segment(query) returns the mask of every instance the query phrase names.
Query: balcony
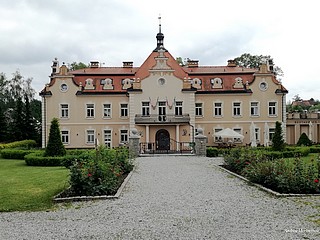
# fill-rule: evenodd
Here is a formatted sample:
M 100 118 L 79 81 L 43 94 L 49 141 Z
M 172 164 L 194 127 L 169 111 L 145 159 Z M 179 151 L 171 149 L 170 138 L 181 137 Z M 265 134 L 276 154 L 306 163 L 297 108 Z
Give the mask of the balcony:
M 184 123 L 188 124 L 190 122 L 190 118 L 189 114 L 177 115 L 170 114 L 164 115 L 160 115 L 154 114 L 148 115 L 136 114 L 135 117 L 135 124 L 179 124 Z

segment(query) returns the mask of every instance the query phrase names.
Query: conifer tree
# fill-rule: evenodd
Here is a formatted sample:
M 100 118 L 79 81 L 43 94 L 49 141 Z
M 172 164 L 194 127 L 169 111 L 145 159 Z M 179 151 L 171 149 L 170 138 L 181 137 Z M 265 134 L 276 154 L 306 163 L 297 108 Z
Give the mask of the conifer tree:
M 23 104 L 22 100 L 19 96 L 16 102 L 16 105 L 13 112 L 13 123 L 10 128 L 10 135 L 12 140 L 17 141 L 24 140 L 25 138 L 25 125 L 24 121 L 25 117 L 24 118 Z
M 300 145 L 306 146 L 310 146 L 312 145 L 312 141 L 310 140 L 306 134 L 307 133 L 302 133 L 297 143 L 298 146 L 302 146 Z
M 49 138 L 47 146 L 45 150 L 45 156 L 64 156 L 66 153 L 66 151 L 61 139 L 61 137 L 58 119 L 57 118 L 53 118 L 51 122 L 50 132 L 49 134 Z
M 7 141 L 7 127 L 6 120 L 3 109 L 2 108 L 0 103 L 0 142 L 4 142 Z
M 272 148 L 276 151 L 280 151 L 284 149 L 285 145 L 285 143 L 283 137 L 281 123 L 277 121 L 276 124 L 275 129 L 275 133 L 272 139 Z
M 25 132 L 25 139 L 29 139 L 36 140 L 36 134 L 35 122 L 32 115 L 31 110 L 29 99 L 26 93 L 25 95 L 25 112 L 24 116 Z

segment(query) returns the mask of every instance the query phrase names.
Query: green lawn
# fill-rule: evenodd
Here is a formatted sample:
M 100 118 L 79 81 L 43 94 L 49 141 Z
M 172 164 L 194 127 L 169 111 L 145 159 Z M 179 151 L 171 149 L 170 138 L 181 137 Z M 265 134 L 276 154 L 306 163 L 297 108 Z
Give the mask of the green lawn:
M 52 200 L 53 196 L 60 192 L 68 186 L 68 182 L 69 170 L 64 167 L 39 167 L 27 166 L 23 160 L 10 160 L 0 159 L 0 212 L 9 211 L 29 211 L 46 210 L 52 208 L 53 204 Z

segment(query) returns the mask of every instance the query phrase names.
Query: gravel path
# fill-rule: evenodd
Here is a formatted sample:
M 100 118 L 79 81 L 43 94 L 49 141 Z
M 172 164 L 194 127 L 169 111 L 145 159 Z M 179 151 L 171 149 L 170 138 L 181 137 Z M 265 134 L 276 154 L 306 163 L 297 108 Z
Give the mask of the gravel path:
M 120 198 L 115 200 L 102 200 L 94 202 L 78 203 L 68 206 L 61 206 L 57 211 L 43 212 L 24 212 L 0 213 L 0 240 L 41 239 L 214 239 L 223 240 L 244 239 L 248 240 L 253 239 L 320 239 L 320 228 L 310 221 L 309 217 L 320 213 L 312 205 L 305 203 L 315 202 L 319 206 L 320 198 L 276 198 L 264 192 L 221 170 L 216 165 L 222 159 L 213 159 L 201 157 L 170 156 L 137 158 L 136 163 L 137 167 Z

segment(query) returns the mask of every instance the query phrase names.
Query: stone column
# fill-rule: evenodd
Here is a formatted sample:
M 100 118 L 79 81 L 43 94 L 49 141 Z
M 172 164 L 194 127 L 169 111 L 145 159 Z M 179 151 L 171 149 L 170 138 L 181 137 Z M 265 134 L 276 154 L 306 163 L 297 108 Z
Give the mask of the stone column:
M 195 136 L 195 154 L 198 156 L 206 156 L 206 151 L 207 137 L 203 135 L 203 131 L 200 127 L 198 130 L 198 134 L 199 135 Z
M 131 131 L 129 138 L 129 148 L 130 154 L 132 157 L 136 157 L 139 156 L 140 148 L 139 144 L 140 142 L 140 137 L 138 133 L 137 129 L 133 128 Z

